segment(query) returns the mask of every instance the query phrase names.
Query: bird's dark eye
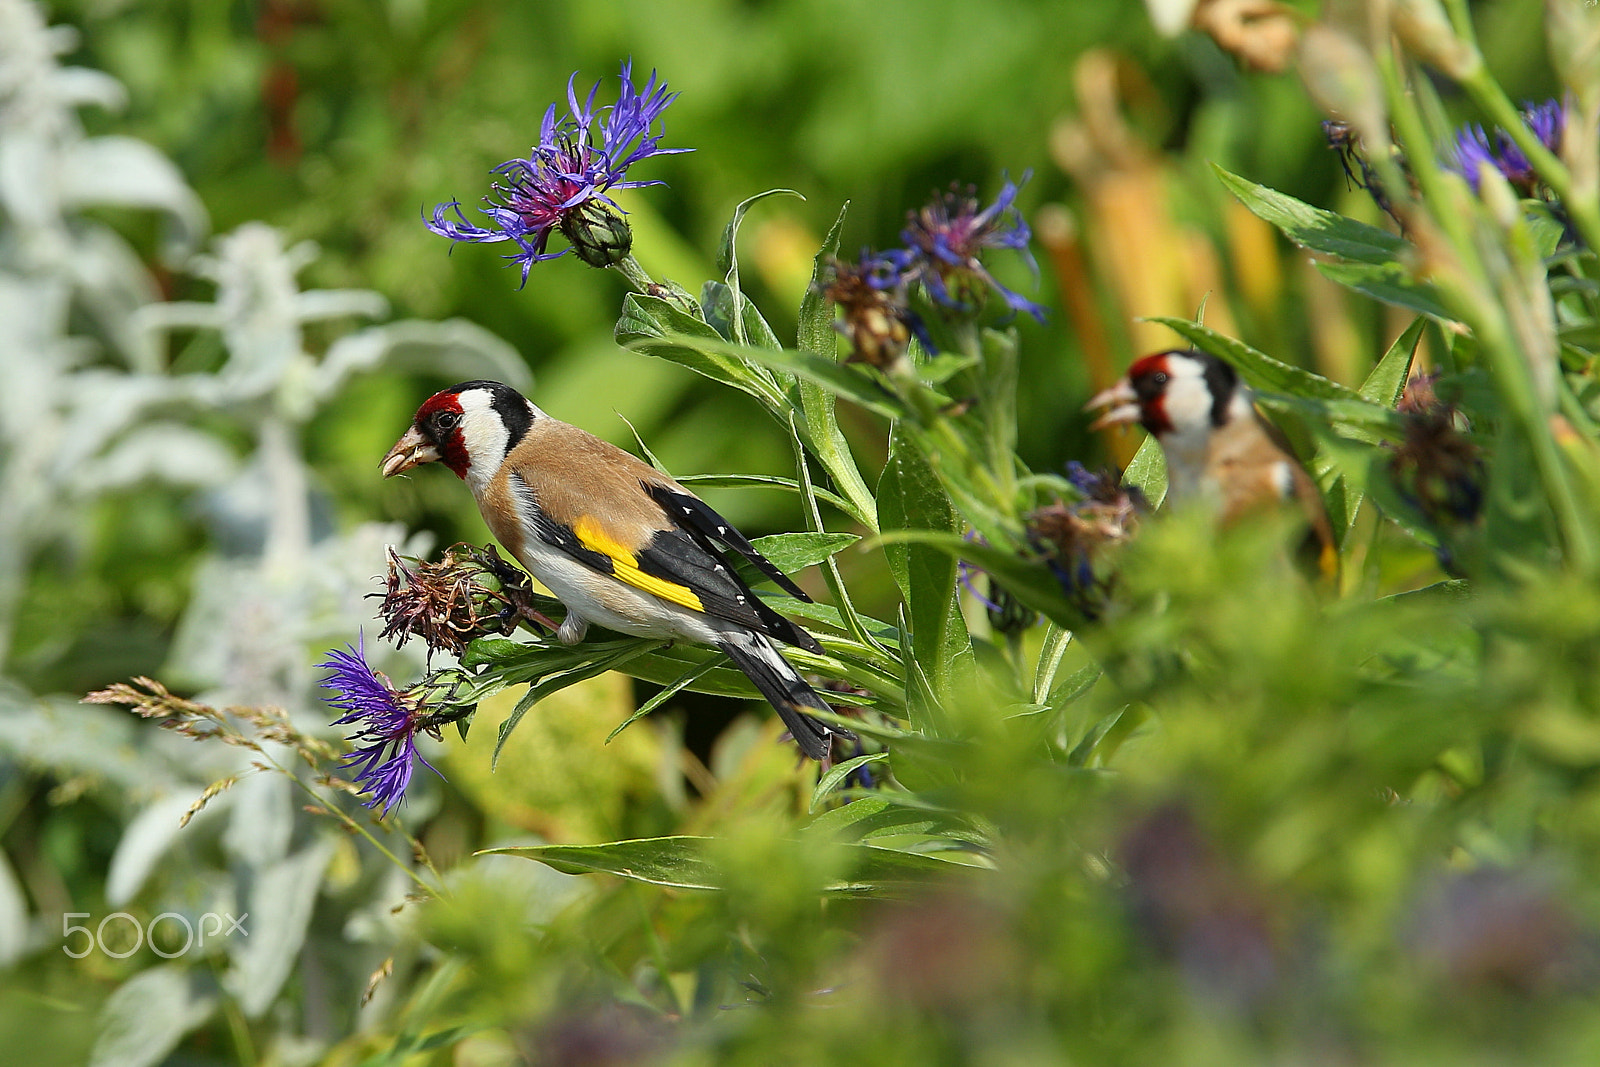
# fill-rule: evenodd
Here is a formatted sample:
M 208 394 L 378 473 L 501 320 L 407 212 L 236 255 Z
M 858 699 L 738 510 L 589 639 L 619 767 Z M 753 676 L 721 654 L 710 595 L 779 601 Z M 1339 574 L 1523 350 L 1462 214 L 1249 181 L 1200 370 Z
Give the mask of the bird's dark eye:
M 448 411 L 444 411 L 435 415 L 434 422 L 436 429 L 440 431 L 449 431 L 453 429 L 459 424 L 461 417 L 460 413 Z
M 1152 375 L 1152 381 L 1157 386 L 1164 386 L 1168 381 L 1168 375 L 1164 372 L 1158 372 Z

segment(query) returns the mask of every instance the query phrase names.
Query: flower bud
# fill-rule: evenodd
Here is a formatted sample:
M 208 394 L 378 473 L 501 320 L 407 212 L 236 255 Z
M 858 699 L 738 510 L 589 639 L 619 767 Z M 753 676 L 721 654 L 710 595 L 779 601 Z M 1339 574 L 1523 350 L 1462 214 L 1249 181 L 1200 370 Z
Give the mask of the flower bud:
M 592 267 L 609 267 L 622 261 L 630 253 L 632 240 L 631 229 L 622 211 L 599 199 L 590 199 L 564 213 L 559 224 L 562 233 L 568 240 L 579 258 Z

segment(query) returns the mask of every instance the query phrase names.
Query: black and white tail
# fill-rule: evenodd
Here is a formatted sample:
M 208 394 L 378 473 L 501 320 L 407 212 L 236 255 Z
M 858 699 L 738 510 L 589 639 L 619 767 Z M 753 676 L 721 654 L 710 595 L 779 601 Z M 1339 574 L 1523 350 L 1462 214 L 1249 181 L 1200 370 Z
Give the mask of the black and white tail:
M 831 708 L 782 656 L 765 636 L 748 630 L 724 631 L 718 645 L 774 707 L 804 754 L 811 759 L 820 760 L 827 758 L 833 737 L 854 741 L 856 737 L 847 730 L 823 722 L 805 713 L 806 707 L 830 713 Z

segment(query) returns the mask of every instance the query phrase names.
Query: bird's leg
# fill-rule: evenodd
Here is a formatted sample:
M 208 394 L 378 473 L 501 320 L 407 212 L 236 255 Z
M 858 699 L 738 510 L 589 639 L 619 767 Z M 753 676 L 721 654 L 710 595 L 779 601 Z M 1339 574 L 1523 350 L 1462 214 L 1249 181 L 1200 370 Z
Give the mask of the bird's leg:
M 589 624 L 588 620 L 569 608 L 566 617 L 554 633 L 557 641 L 564 645 L 571 645 L 581 642 L 585 637 Z
M 495 578 L 507 603 L 496 615 L 504 633 L 510 632 L 519 620 L 526 620 L 553 632 L 558 629 L 558 625 L 533 606 L 528 576 L 520 569 L 501 558 L 493 545 L 486 545 L 482 551 L 472 552 L 472 558 Z

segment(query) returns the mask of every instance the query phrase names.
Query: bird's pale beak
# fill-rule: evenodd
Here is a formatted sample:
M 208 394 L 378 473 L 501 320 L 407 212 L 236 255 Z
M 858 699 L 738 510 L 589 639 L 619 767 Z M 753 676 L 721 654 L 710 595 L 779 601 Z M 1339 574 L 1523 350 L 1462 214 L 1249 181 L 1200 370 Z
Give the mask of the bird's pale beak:
M 381 472 L 384 477 L 391 477 L 421 464 L 438 461 L 441 457 L 435 446 L 413 425 L 395 444 L 381 461 Z
M 1104 409 L 1102 413 L 1088 428 L 1092 431 L 1097 431 L 1111 426 L 1138 422 L 1142 415 L 1137 396 L 1128 378 L 1123 378 L 1115 384 L 1092 397 L 1084 407 L 1085 411 Z

